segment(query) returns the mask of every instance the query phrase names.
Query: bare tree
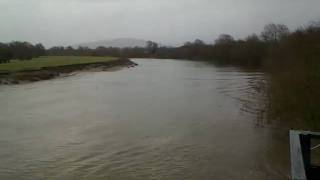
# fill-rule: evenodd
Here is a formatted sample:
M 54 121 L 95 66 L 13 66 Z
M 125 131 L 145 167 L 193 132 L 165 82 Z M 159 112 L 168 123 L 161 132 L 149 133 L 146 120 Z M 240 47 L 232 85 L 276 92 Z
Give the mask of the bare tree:
M 158 48 L 158 44 L 155 42 L 151 41 L 147 41 L 146 43 L 146 47 L 149 52 L 149 53 L 154 54 L 155 54 Z
M 10 60 L 12 57 L 12 53 L 11 53 L 7 44 L 0 43 L 0 63 L 6 63 L 10 62 Z
M 258 42 L 261 40 L 259 38 L 256 34 L 252 34 L 252 35 L 247 36 L 245 40 L 248 42 Z
M 35 45 L 34 48 L 34 55 L 35 57 L 44 56 L 46 52 L 45 47 L 40 43 L 39 43 Z
M 186 42 L 185 42 L 183 46 L 192 46 L 192 42 L 188 41 Z
M 228 34 L 221 34 L 218 39 L 215 40 L 215 44 L 229 44 L 234 42 L 234 38 L 230 35 Z
M 263 32 L 261 34 L 262 39 L 267 42 L 279 42 L 283 37 L 288 35 L 290 33 L 289 28 L 285 25 L 281 24 L 277 24 L 271 23 L 272 24 L 267 24 L 264 28 Z
M 194 42 L 194 45 L 205 45 L 205 44 L 202 40 L 198 39 L 197 38 Z

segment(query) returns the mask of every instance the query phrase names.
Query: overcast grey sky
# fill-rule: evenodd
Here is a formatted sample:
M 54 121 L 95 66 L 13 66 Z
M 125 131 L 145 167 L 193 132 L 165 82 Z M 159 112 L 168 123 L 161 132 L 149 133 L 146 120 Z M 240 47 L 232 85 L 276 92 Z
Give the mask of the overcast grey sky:
M 199 38 L 207 42 L 212 42 L 220 33 L 227 33 L 232 35 L 237 38 L 241 38 L 252 33 L 259 33 L 265 24 L 271 22 L 287 24 L 292 29 L 311 21 L 320 18 L 320 0 L 0 0 L 0 41 L 7 42 L 14 40 L 29 41 L 34 43 L 41 42 L 48 47 L 55 45 L 66 45 L 84 42 L 109 39 L 123 37 L 130 37 L 157 41 L 166 44 L 175 44 Z

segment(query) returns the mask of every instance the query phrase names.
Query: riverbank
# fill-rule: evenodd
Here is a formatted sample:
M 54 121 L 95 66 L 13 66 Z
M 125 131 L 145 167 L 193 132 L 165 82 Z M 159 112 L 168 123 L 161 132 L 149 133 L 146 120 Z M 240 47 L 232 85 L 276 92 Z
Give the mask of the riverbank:
M 62 65 L 47 67 L 42 67 L 38 69 L 25 70 L 15 71 L 0 72 L 0 84 L 16 84 L 46 80 L 52 79 L 58 77 L 67 76 L 75 72 L 82 71 L 105 71 L 111 68 L 116 67 L 133 67 L 137 65 L 137 64 L 133 62 L 126 58 L 120 58 L 109 61 L 105 61 L 89 62 L 78 64 L 72 64 Z

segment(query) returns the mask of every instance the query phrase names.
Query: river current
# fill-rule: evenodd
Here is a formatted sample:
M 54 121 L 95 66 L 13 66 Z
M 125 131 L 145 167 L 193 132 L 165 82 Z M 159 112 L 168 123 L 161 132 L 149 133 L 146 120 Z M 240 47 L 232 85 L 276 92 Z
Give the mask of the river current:
M 266 123 L 263 116 L 264 107 L 262 91 L 257 85 L 265 78 L 263 73 L 255 71 L 247 71 L 232 67 L 219 67 L 203 62 L 177 60 L 133 59 L 140 66 L 105 72 L 84 72 L 68 77 L 20 85 L 0 86 L 0 179 L 53 179 L 78 179 L 145 180 L 247 180 L 288 179 L 289 169 L 289 160 L 287 132 L 281 128 L 277 128 Z

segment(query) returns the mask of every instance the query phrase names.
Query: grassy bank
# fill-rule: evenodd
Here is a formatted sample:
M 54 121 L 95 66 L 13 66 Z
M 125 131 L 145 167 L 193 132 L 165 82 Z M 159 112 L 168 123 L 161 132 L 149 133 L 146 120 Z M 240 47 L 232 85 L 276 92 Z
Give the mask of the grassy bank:
M 105 62 L 109 62 L 117 60 L 117 58 L 112 57 L 108 57 L 78 56 L 45 56 L 43 57 L 35 58 L 31 60 L 20 61 L 16 60 L 17 61 L 11 61 L 10 63 L 0 64 L 0 71 L 7 72 L 15 72 L 29 70 L 38 70 L 45 67 L 54 67 L 71 65 L 84 64 L 96 63 Z
M 56 77 L 68 75 L 71 73 L 78 71 L 105 71 L 113 67 L 132 67 L 138 65 L 126 58 L 101 57 L 69 56 L 49 56 L 45 57 L 35 58 L 31 60 L 21 61 L 12 61 L 9 63 L 4 64 L 0 64 L 0 84 L 17 84 L 37 81 L 46 80 L 52 79 Z

